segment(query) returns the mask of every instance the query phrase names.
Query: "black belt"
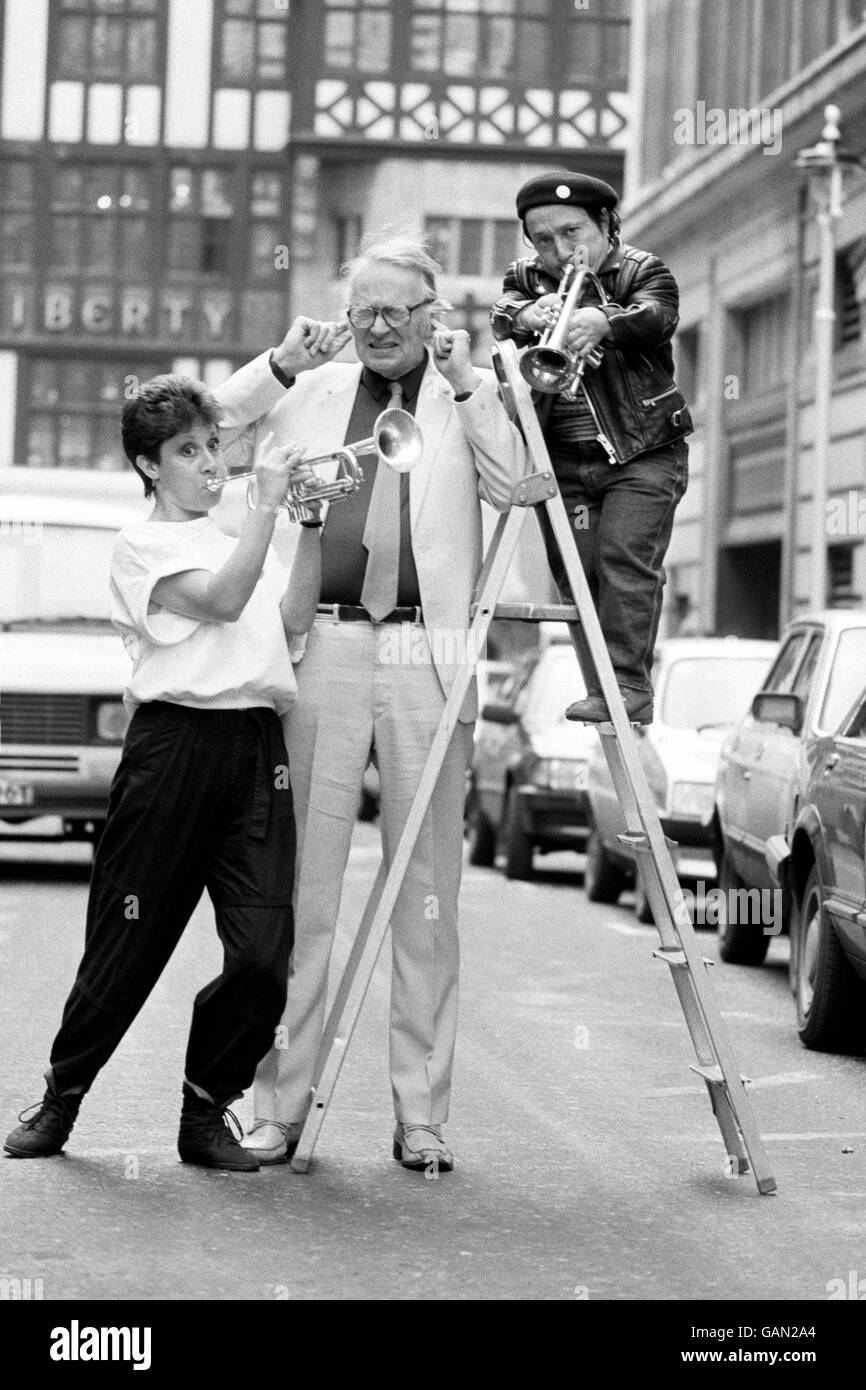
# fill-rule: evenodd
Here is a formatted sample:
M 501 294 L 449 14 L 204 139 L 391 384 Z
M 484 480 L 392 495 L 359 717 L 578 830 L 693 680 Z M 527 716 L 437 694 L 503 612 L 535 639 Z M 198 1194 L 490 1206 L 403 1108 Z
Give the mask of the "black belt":
M 374 622 L 365 607 L 357 605 L 333 604 L 319 603 L 317 607 L 317 613 L 322 616 L 328 616 L 337 621 L 358 622 Z M 419 623 L 423 621 L 421 606 L 407 607 L 398 607 L 378 621 L 389 623 L 396 623 L 400 622 Z

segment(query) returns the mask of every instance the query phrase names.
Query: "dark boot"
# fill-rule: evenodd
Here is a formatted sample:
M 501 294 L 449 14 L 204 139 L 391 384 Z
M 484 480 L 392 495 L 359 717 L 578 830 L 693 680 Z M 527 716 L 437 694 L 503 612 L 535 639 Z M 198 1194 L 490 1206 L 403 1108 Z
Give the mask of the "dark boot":
M 231 1132 L 228 1116 L 237 1124 L 236 1118 L 228 1108 L 228 1102 L 221 1104 L 210 1098 L 202 1098 L 185 1082 L 183 1086 L 183 1101 L 178 1139 L 178 1151 L 183 1162 L 209 1167 L 241 1171 L 258 1171 L 259 1164 L 254 1152 L 244 1148 Z
M 58 1092 L 54 1085 L 53 1074 L 50 1069 L 45 1075 L 47 1086 L 42 1102 L 38 1106 L 36 1113 L 25 1119 L 27 1110 L 21 1112 L 18 1119 L 23 1122 L 7 1136 L 3 1150 L 14 1158 L 34 1158 L 51 1156 L 61 1153 L 75 1122 L 85 1092 L 81 1091 Z
M 610 722 L 610 714 L 604 696 L 598 693 L 590 693 L 586 698 L 571 705 L 565 712 L 565 718 L 572 721 L 590 723 Z M 632 688 L 619 687 L 629 722 L 633 724 L 648 725 L 653 722 L 653 697 L 651 692 L 646 692 Z

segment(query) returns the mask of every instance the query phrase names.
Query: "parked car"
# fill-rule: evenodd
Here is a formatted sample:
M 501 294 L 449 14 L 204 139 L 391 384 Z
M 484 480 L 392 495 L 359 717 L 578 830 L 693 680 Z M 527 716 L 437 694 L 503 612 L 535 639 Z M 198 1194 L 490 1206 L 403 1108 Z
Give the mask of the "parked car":
M 787 627 L 768 675 L 751 703 L 750 709 L 722 746 L 716 786 L 714 828 L 720 887 L 725 893 L 746 889 L 781 890 L 780 928 L 789 930 L 792 902 L 790 888 L 778 871 L 801 806 L 813 759 L 813 744 L 835 731 L 861 688 L 866 670 L 866 610 L 828 610 L 798 619 Z M 730 921 L 719 924 L 721 958 L 732 963 L 761 964 L 771 937 L 749 922 Z
M 637 751 L 666 835 L 677 844 L 671 855 L 681 881 L 716 883 L 712 836 L 716 767 L 724 733 L 740 717 L 764 677 L 776 648 L 775 643 L 726 637 L 671 639 L 658 644 L 654 661 L 655 720 L 651 725 L 635 727 Z M 589 763 L 588 794 L 591 824 L 584 883 L 590 901 L 615 902 L 627 887 L 634 886 L 636 913 L 640 921 L 652 921 L 652 912 L 631 856 L 624 851 L 618 838 L 627 828 L 599 739 Z
M 791 894 L 791 972 L 796 1004 L 798 1034 L 804 1045 L 812 1049 L 862 1053 L 866 1048 L 866 694 L 864 690 L 836 733 L 815 738 L 808 750 L 809 774 L 801 795 L 789 853 L 778 865 Z M 795 695 L 777 697 L 788 702 L 790 719 L 796 718 Z
M 497 698 L 484 704 L 478 726 L 471 773 L 468 809 L 469 859 L 472 864 L 492 866 L 499 846 L 504 850 L 506 876 L 524 880 L 532 878 L 535 853 L 564 848 L 581 849 L 587 833 L 585 788 L 588 758 L 596 735 L 588 726 L 566 722 L 564 712 L 569 704 L 584 695 L 585 689 L 573 646 L 567 641 L 548 642 L 524 656 L 502 686 Z
M 33 470 L 15 467 L 0 471 L 0 771 L 0 839 L 52 839 L 97 840 L 103 826 L 109 786 L 117 764 L 128 719 L 121 697 L 131 663 L 108 617 L 110 557 L 116 531 L 148 513 L 139 480 L 133 476 L 66 470 Z

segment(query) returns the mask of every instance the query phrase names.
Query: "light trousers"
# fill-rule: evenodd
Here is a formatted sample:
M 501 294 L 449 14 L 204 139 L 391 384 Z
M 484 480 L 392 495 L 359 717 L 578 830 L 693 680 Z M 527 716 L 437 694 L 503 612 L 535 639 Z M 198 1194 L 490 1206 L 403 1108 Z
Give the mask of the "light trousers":
M 254 1091 L 255 1117 L 289 1123 L 304 1119 L 324 1023 L 330 957 L 340 907 L 342 886 L 365 771 L 372 748 L 379 768 L 382 843 L 386 864 L 395 853 L 445 702 L 422 625 L 406 625 L 402 632 L 395 624 L 350 623 L 319 616 L 309 635 L 305 654 L 296 669 L 299 696 L 286 722 L 298 841 L 295 911 L 296 929 L 286 1008 L 273 1045 L 258 1067 Z M 439 1124 L 447 1120 L 457 1021 L 459 952 L 457 909 L 461 872 L 466 768 L 472 745 L 472 725 L 457 724 L 391 917 L 392 971 L 390 1026 L 390 1070 L 396 1118 L 404 1123 Z

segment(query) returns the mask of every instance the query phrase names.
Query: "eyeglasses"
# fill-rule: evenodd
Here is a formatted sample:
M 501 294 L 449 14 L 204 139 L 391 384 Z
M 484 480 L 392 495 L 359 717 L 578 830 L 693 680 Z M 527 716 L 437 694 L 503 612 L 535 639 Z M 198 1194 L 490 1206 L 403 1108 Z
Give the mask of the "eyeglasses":
M 370 327 L 375 321 L 377 314 L 381 316 L 387 326 L 394 328 L 405 326 L 409 321 L 413 312 L 420 307 L 434 303 L 433 299 L 427 298 L 413 305 L 396 305 L 350 306 L 345 313 L 352 327 L 363 328 Z

